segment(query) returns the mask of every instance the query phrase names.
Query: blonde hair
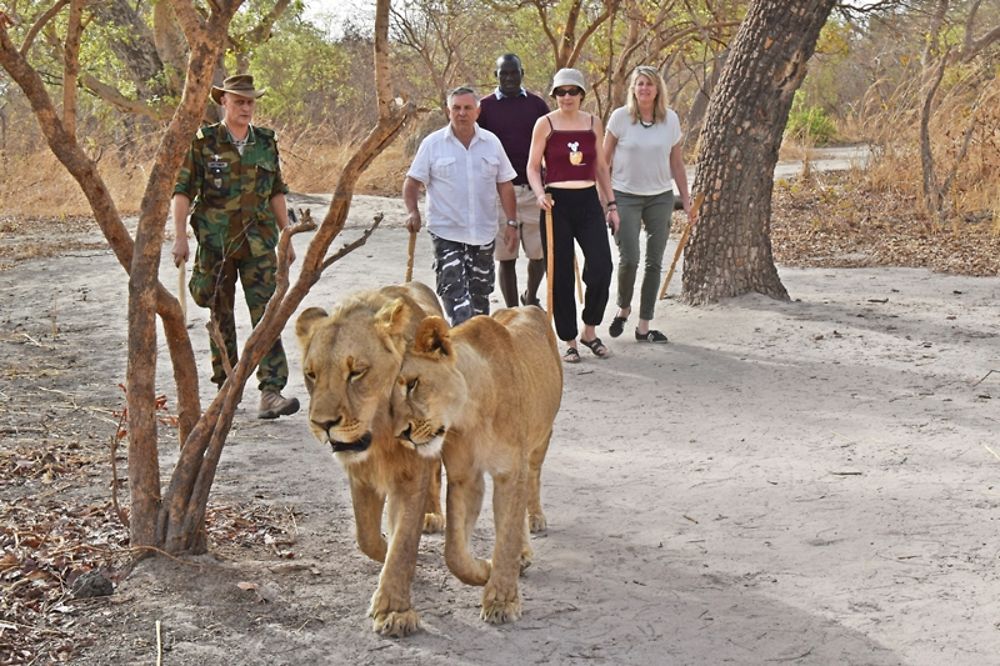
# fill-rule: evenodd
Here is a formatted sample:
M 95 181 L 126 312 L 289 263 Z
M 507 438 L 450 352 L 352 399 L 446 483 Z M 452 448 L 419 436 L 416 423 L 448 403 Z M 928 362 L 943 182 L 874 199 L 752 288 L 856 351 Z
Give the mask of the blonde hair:
M 640 122 L 640 113 L 635 93 L 635 85 L 640 76 L 648 79 L 656 88 L 656 96 L 654 101 L 653 122 L 657 123 L 665 120 L 667 111 L 666 96 L 666 86 L 663 78 L 657 69 L 651 66 L 639 65 L 633 71 L 629 80 L 627 101 L 626 106 L 633 124 Z

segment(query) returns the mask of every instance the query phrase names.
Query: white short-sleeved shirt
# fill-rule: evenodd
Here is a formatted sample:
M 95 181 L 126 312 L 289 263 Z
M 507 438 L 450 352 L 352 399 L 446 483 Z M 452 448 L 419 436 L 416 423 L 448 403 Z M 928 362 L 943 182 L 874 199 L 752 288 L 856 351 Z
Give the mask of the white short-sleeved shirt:
M 421 143 L 407 176 L 423 183 L 427 190 L 427 229 L 435 235 L 446 240 L 474 245 L 484 245 L 494 240 L 497 232 L 496 212 L 498 199 L 497 184 L 514 180 L 516 174 L 498 138 L 492 133 L 477 126 L 468 149 L 455 137 L 450 124 L 427 136 Z
M 665 120 L 657 123 L 650 127 L 645 127 L 638 122 L 633 123 L 627 108 L 623 106 L 614 110 L 608 120 L 607 131 L 618 139 L 614 154 L 610 158 L 612 162 L 611 176 L 612 188 L 620 192 L 639 195 L 657 195 L 673 188 L 669 159 L 670 150 L 680 141 L 682 134 L 677 114 L 668 108 Z

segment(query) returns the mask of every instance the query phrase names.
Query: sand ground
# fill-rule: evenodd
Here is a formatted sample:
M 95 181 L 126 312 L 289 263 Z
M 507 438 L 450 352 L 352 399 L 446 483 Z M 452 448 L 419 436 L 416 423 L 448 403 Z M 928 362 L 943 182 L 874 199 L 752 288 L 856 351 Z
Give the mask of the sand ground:
M 374 635 L 364 614 L 380 568 L 356 549 L 345 473 L 308 431 L 305 413 L 267 423 L 254 420 L 256 391 L 249 387 L 214 484 L 213 503 L 248 499 L 296 511 L 294 559 L 216 552 L 193 562 L 147 561 L 110 597 L 76 607 L 93 643 L 75 664 L 152 664 L 157 656 L 155 623 L 160 620 L 164 664 L 572 664 L 1000 664 L 1000 356 L 999 279 L 957 277 L 910 269 L 779 269 L 792 302 L 749 296 L 695 309 L 671 299 L 659 303 L 654 324 L 671 338 L 670 345 L 652 346 L 606 336 L 611 307 L 600 332 L 616 356 L 603 362 L 585 353 L 582 364 L 566 367 L 564 399 L 542 478 L 549 531 L 534 539 L 535 562 L 522 579 L 524 617 L 512 626 L 488 626 L 478 619 L 479 590 L 458 583 L 444 568 L 441 536 L 424 537 L 412 595 L 425 631 L 403 640 Z M 4 328 L 40 338 L 59 321 L 59 354 L 76 362 L 38 380 L 38 396 L 59 391 L 84 408 L 112 402 L 124 374 L 126 286 L 123 273 L 107 251 L 82 251 L 0 272 Z M 402 280 L 407 245 L 400 200 L 358 196 L 343 240 L 354 238 L 377 210 L 387 217 L 367 245 L 331 268 L 301 306 L 330 306 L 352 292 Z M 191 305 L 192 334 L 202 362 L 204 399 L 209 397 L 205 313 Z M 286 393 L 306 399 L 295 340 L 289 328 L 284 336 L 293 375 Z M 414 278 L 433 285 L 429 239 L 419 241 Z M 488 502 L 473 544 L 484 555 L 493 541 Z M 322 218 L 322 197 L 294 198 Z M 176 271 L 165 260 L 161 280 L 176 286 Z M 169 474 L 173 446 L 163 444 L 164 478 Z M 164 392 L 172 392 L 165 356 L 160 365 Z M 311 237 L 295 237 L 300 256 Z M 258 591 L 240 589 L 238 582 L 253 582 Z

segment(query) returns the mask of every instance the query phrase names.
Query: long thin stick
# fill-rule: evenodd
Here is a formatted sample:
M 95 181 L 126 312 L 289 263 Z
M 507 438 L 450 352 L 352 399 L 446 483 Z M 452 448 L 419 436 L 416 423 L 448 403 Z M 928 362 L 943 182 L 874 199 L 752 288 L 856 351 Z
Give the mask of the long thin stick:
M 574 247 L 574 267 L 576 290 L 578 302 L 583 305 L 584 299 L 583 290 L 579 266 Z
M 182 262 L 178 267 L 178 298 L 182 314 L 182 318 L 185 324 L 187 323 L 186 300 L 187 283 L 186 276 L 186 262 Z
M 659 300 L 666 299 L 667 289 L 678 261 L 689 238 L 692 230 L 700 218 L 699 211 L 704 199 L 704 193 L 699 193 L 696 197 L 692 205 L 692 211 L 695 217 L 689 223 L 683 232 L 679 241 L 672 261 L 658 296 Z
M 415 251 L 415 247 L 417 236 L 417 231 L 410 231 L 408 250 L 408 257 L 404 282 L 410 282 L 412 278 Z
M 162 646 L 161 627 L 161 623 L 160 619 L 155 621 L 156 643 L 157 647 L 156 666 L 161 666 L 162 662 Z
M 553 311 L 554 289 L 553 283 L 554 265 L 554 253 L 553 220 L 552 211 L 550 207 L 545 213 L 547 256 L 546 276 L 547 288 L 547 298 L 546 307 L 550 326 L 553 320 Z M 551 206 L 553 202 L 551 195 L 547 194 L 547 200 Z

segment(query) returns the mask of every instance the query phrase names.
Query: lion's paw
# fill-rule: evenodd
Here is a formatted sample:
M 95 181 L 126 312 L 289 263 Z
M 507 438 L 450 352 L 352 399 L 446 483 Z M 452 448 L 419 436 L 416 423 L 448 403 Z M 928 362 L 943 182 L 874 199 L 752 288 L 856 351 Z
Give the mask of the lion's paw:
M 384 636 L 395 637 L 404 637 L 417 632 L 420 628 L 418 613 L 412 609 L 401 611 L 376 612 L 372 614 L 374 631 Z
M 547 521 L 545 515 L 540 512 L 538 513 L 529 513 L 528 518 L 530 532 L 535 533 L 544 532 L 547 528 Z
M 515 621 L 521 617 L 521 601 L 519 593 L 516 587 L 504 593 L 489 583 L 484 590 L 481 614 L 481 619 L 492 624 L 501 624 Z
M 444 531 L 445 527 L 445 518 L 443 514 L 439 513 L 424 513 L 423 532 L 427 534 L 440 533 Z
M 520 555 L 520 573 L 522 574 L 533 564 L 533 551 L 530 547 L 523 549 Z

